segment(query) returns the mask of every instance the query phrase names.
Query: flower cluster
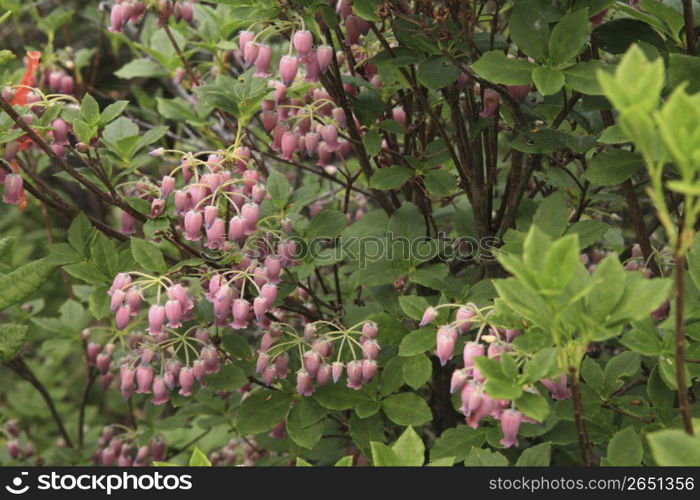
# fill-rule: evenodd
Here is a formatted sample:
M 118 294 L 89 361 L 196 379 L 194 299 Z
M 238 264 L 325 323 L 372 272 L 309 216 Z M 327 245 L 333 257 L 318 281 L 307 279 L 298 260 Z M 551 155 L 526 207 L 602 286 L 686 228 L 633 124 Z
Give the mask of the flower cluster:
M 315 386 L 324 386 L 331 382 L 336 383 L 346 374 L 347 378 L 346 385 L 355 390 L 360 390 L 365 382 L 372 380 L 377 372 L 378 367 L 376 359 L 381 349 L 376 339 L 378 332 L 377 325 L 371 321 L 365 321 L 345 329 L 334 323 L 320 320 L 305 324 L 303 335 L 298 334 L 290 325 L 280 324 L 269 330 L 263 335 L 256 364 L 256 371 L 261 374 L 263 382 L 269 385 L 277 378 L 283 379 L 287 377 L 289 358 L 288 351 L 298 348 L 301 367 L 296 374 L 296 390 L 300 395 L 309 396 L 313 394 Z M 341 344 L 335 354 L 333 347 L 337 343 Z M 347 344 L 349 352 L 343 357 L 344 348 Z
M 158 437 L 145 444 L 138 446 L 138 435 L 131 430 L 118 425 L 105 426 L 98 441 L 98 447 L 92 456 L 94 465 L 127 467 L 134 466 L 147 466 L 154 462 L 161 462 L 165 460 L 166 444 L 164 440 Z
M 459 391 L 461 404 L 459 411 L 465 416 L 466 422 L 469 426 L 476 429 L 480 426 L 483 419 L 489 416 L 499 421 L 504 438 L 500 441 L 505 448 L 518 445 L 517 436 L 521 422 L 536 423 L 536 421 L 524 415 L 514 407 L 514 402 L 510 400 L 492 398 L 484 390 L 486 379 L 475 363 L 475 359 L 486 356 L 490 359 L 499 360 L 503 356 L 513 351 L 512 342 L 524 332 L 520 330 L 488 326 L 488 310 L 492 310 L 492 306 L 480 309 L 475 305 L 471 303 L 465 305 L 447 304 L 426 308 L 419 326 L 428 325 L 437 319 L 441 308 L 458 308 L 453 322 L 438 327 L 436 337 L 436 354 L 442 366 L 446 366 L 454 356 L 459 334 L 467 335 L 474 327 L 478 325 L 478 332 L 475 340 L 464 342 L 462 361 L 462 367 L 454 370 L 451 378 L 450 391 L 453 395 Z M 552 398 L 556 400 L 567 399 L 571 397 L 565 374 L 557 380 L 544 379 L 539 382 L 549 390 Z
M 0 433 L 4 434 L 7 438 L 7 442 L 6 447 L 8 455 L 13 459 L 17 460 L 22 459 L 28 459 L 35 456 L 36 451 L 33 443 L 27 439 L 22 447 L 20 439 L 21 433 L 19 421 L 15 419 L 12 419 L 5 422 L 3 426 L 0 429 Z M 41 461 L 39 457 L 37 457 L 37 462 Z

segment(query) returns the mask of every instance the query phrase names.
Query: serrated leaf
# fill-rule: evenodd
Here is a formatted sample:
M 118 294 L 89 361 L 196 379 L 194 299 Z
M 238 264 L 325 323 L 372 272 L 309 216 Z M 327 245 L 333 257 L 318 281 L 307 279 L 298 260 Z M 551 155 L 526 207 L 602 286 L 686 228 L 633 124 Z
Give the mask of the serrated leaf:
M 57 266 L 44 259 L 40 259 L 29 263 L 7 274 L 0 275 L 0 310 L 3 310 L 24 300 L 38 290 L 49 278 Z
M 161 273 L 167 271 L 167 266 L 163 257 L 162 253 L 154 244 L 142 239 L 134 237 L 130 237 L 130 243 L 131 253 L 135 261 L 146 270 L 155 271 Z

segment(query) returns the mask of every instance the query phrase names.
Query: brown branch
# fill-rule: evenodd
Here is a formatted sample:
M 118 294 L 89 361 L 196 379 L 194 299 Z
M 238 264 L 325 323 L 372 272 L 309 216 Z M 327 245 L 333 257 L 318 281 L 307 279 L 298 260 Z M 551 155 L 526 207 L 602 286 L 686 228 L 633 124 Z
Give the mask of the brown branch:
M 696 55 L 696 38 L 692 0 L 682 0 L 683 7 L 684 27 L 686 38 L 686 49 L 688 55 Z
M 675 348 L 676 384 L 677 382 L 679 408 L 685 430 L 690 435 L 694 434 L 686 385 L 685 368 L 685 340 L 684 305 L 684 288 L 685 258 L 681 253 L 679 248 L 683 239 L 683 230 L 678 236 L 678 241 L 674 255 L 675 269 L 674 268 L 675 282 L 675 321 L 676 325 Z
M 60 433 L 67 445 L 72 448 L 73 444 L 71 439 L 67 432 L 65 427 L 52 398 L 45 386 L 38 380 L 30 368 L 24 362 L 21 358 L 14 358 L 16 359 L 3 363 L 12 370 L 19 376 L 28 382 L 38 391 L 45 402 Z

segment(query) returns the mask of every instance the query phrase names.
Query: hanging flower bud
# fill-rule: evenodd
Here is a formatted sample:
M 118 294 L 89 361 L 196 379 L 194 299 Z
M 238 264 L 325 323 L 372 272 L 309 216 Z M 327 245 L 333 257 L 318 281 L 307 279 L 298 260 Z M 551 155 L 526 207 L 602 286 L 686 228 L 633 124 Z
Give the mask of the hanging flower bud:
M 121 230 L 120 228 L 121 233 L 127 235 L 131 235 L 135 233 L 134 227 L 136 220 L 132 215 L 125 211 L 121 211 Z
M 333 51 L 332 47 L 326 45 L 322 45 L 317 48 L 316 53 L 317 62 L 320 72 L 322 73 L 326 71 L 330 65 L 332 60 L 333 55 Z
M 112 312 L 115 312 L 125 301 L 127 295 L 125 291 L 119 289 L 114 291 L 111 298 L 110 308 Z
M 565 400 L 570 399 L 572 394 L 570 390 L 567 386 L 567 378 L 565 374 L 562 374 L 557 381 L 550 379 L 543 379 L 539 381 L 551 392 L 551 397 L 555 400 Z
M 498 108 L 500 100 L 500 94 L 494 90 L 490 89 L 485 89 L 483 97 L 483 110 L 479 114 L 480 117 L 485 118 L 494 117 Z
M 166 312 L 164 307 L 158 304 L 154 304 L 149 308 L 148 317 L 148 332 L 152 335 L 159 335 L 163 333 L 162 327 L 166 317 Z
M 363 376 L 362 369 L 363 365 L 362 361 L 356 360 L 351 360 L 347 365 L 347 386 L 355 390 L 360 390 L 362 386 L 362 380 Z
M 315 377 L 321 364 L 321 356 L 317 352 L 313 350 L 306 351 L 303 356 L 303 365 L 305 370 L 311 377 Z
M 377 372 L 378 366 L 376 361 L 372 359 L 365 359 L 362 363 L 362 374 L 364 381 L 368 382 L 373 379 Z
M 182 311 L 182 307 L 179 301 L 171 299 L 166 302 L 165 309 L 165 313 L 168 320 L 168 326 L 171 328 L 177 328 L 182 326 L 181 321 L 183 313 Z
M 130 308 L 132 318 L 140 313 L 140 309 L 142 304 L 142 300 L 141 291 L 136 287 L 131 287 L 126 294 L 125 302 Z
M 127 365 L 122 365 L 120 369 L 120 390 L 122 395 L 124 399 L 128 399 L 133 392 L 136 372 L 135 370 Z
M 335 361 L 337 362 L 332 363 L 332 374 L 333 382 L 337 384 L 338 381 L 342 376 L 344 368 L 344 364 L 339 361 Z
M 194 385 L 195 377 L 190 367 L 183 367 L 179 373 L 179 381 L 180 389 L 178 393 L 182 396 L 190 396 L 193 394 L 192 391 Z
M 326 363 L 322 363 L 317 372 L 316 377 L 316 381 L 319 386 L 324 386 L 328 384 L 331 379 L 332 371 L 331 366 Z
M 464 347 L 463 354 L 464 367 L 470 367 L 474 366 L 473 359 L 479 356 L 484 356 L 486 351 L 483 345 L 475 342 L 467 342 Z
M 287 87 L 292 84 L 296 76 L 298 69 L 298 64 L 299 62 L 297 56 L 285 55 L 280 59 L 279 70 L 280 76 L 283 82 Z
M 245 233 L 247 225 L 246 220 L 239 215 L 232 217 L 229 223 L 229 240 L 237 242 L 242 241 L 245 237 Z
M 313 36 L 311 32 L 306 30 L 300 30 L 295 32 L 292 38 L 292 42 L 295 49 L 300 56 L 304 56 L 310 52 L 312 48 L 313 44 Z
M 201 213 L 193 210 L 189 210 L 185 215 L 184 223 L 185 233 L 185 239 L 189 241 L 199 241 L 201 237 L 200 233 L 203 222 L 203 217 Z
M 140 365 L 136 371 L 136 376 L 137 388 L 136 393 L 139 394 L 149 393 L 151 385 L 153 381 L 154 374 L 152 366 Z
M 258 56 L 260 48 L 260 45 L 254 42 L 250 42 L 245 45 L 243 52 L 243 56 L 246 69 L 254 63 Z
M 276 373 L 276 369 L 274 365 L 270 366 L 268 365 L 263 369 L 262 373 L 261 378 L 264 384 L 269 386 L 274 380 Z
M 244 50 L 245 46 L 255 38 L 255 34 L 249 31 L 244 31 L 239 32 L 239 48 L 242 52 Z
M 131 284 L 132 279 L 130 275 L 126 273 L 118 273 L 114 279 L 111 287 L 108 291 L 108 295 L 113 295 L 116 290 L 123 290 Z
M 283 354 L 274 359 L 274 364 L 276 371 L 277 376 L 281 379 L 285 379 L 288 374 L 288 366 L 289 358 L 287 353 L 283 353 Z
M 296 391 L 301 395 L 309 397 L 313 394 L 313 380 L 309 373 L 302 369 L 297 372 L 296 385 Z
M 206 230 L 207 242 L 207 247 L 210 249 L 219 249 L 223 248 L 224 236 L 226 233 L 226 228 L 225 221 L 222 219 L 217 217 L 210 226 L 208 226 Z
M 165 208 L 165 200 L 161 199 L 153 199 L 151 205 L 150 218 L 154 219 L 158 218 L 163 212 Z
M 242 329 L 247 327 L 249 322 L 250 310 L 249 312 L 250 307 L 248 301 L 244 299 L 237 299 L 233 301 L 232 312 L 234 321 L 229 325 L 234 329 Z
M 177 190 L 174 194 L 174 199 L 175 211 L 177 215 L 181 215 L 187 212 L 192 207 L 191 200 L 191 196 L 186 192 L 182 190 Z
M 452 358 L 456 344 L 457 334 L 456 330 L 448 327 L 441 327 L 438 329 L 436 343 L 437 343 L 436 352 L 442 366 L 446 365 L 448 361 Z
M 255 316 L 257 321 L 262 321 L 266 313 L 269 309 L 269 304 L 267 300 L 263 297 L 256 297 L 253 302 L 253 308 Z
M 86 350 L 86 355 L 87 361 L 89 365 L 94 366 L 96 362 L 97 355 L 102 351 L 102 347 L 99 343 L 92 342 L 87 345 Z
M 504 437 L 499 441 L 506 449 L 514 445 L 518 446 L 517 436 L 520 424 L 523 416 L 519 411 L 511 409 L 505 409 L 501 415 L 500 419 L 501 427 Z
M 379 353 L 380 347 L 377 341 L 373 339 L 369 339 L 362 344 L 362 349 L 363 355 L 366 360 L 376 360 Z
M 108 30 L 113 33 L 122 33 L 122 27 L 125 21 L 123 14 L 123 8 L 121 4 L 115 4 L 112 8 L 110 14 L 110 26 Z
M 161 198 L 166 199 L 170 194 L 173 190 L 175 185 L 175 178 L 167 175 L 162 177 L 161 184 Z
M 210 345 L 203 348 L 200 354 L 200 357 L 204 363 L 205 372 L 208 374 L 218 373 L 220 369 L 218 354 L 215 347 Z
M 122 304 L 117 310 L 115 315 L 116 325 L 118 330 L 124 329 L 129 322 L 131 315 L 131 307 L 127 304 Z
M 259 77 L 270 77 L 269 68 L 272 56 L 272 50 L 269 45 L 259 44 L 258 54 L 255 60 L 255 67 L 256 71 L 254 76 Z
M 260 206 L 254 203 L 245 203 L 241 209 L 241 215 L 244 220 L 246 224 L 246 233 L 251 234 L 256 230 L 260 212 Z
M 166 403 L 170 400 L 170 396 L 168 394 L 168 387 L 162 377 L 159 375 L 153 379 L 153 404 L 157 406 Z
M 456 319 L 457 323 L 456 326 L 460 334 L 464 334 L 470 331 L 474 322 L 469 321 L 477 314 L 471 309 L 466 307 L 460 307 L 456 314 Z
M 372 321 L 364 321 L 361 331 L 363 336 L 367 338 L 372 339 L 376 338 L 378 334 L 378 328 L 376 323 Z
M 192 366 L 192 373 L 197 381 L 199 382 L 201 386 L 205 386 L 205 376 L 206 372 L 203 360 L 199 359 L 194 362 Z
M 425 326 L 433 322 L 437 318 L 438 314 L 437 310 L 433 307 L 427 307 L 424 312 L 419 326 Z
M 22 199 L 22 194 L 24 193 L 23 186 L 23 178 L 18 174 L 13 173 L 6 176 L 4 181 L 5 187 L 5 191 L 3 197 L 3 202 L 10 204 L 19 205 Z
M 454 371 L 451 378 L 450 393 L 451 395 L 462 389 L 467 380 L 467 375 L 466 370 L 462 369 Z

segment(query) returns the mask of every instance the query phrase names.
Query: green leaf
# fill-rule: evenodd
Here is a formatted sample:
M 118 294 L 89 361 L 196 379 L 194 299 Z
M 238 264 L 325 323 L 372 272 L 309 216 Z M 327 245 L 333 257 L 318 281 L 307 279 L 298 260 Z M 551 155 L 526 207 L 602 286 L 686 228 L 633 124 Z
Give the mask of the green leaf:
M 287 420 L 286 429 L 291 439 L 298 445 L 304 448 L 311 449 L 319 442 L 323 434 L 325 424 L 322 418 L 326 412 L 315 402 L 312 399 L 304 398 L 292 409 Z M 320 410 L 321 420 L 315 416 L 309 419 L 309 415 L 318 415 L 317 409 Z
M 693 418 L 693 427 L 696 433 L 690 437 L 685 431 L 677 429 L 667 429 L 647 434 L 647 438 L 650 446 L 653 458 L 657 465 L 662 466 L 700 466 L 700 424 L 700 420 Z
M 619 184 L 628 179 L 638 171 L 643 168 L 644 164 L 642 157 L 638 154 L 626 150 L 618 149 L 612 149 L 601 153 L 595 156 L 589 163 L 588 168 L 584 174 L 583 177 L 595 184 L 602 186 L 610 186 Z
M 403 379 L 407 385 L 416 390 L 423 386 L 429 380 L 432 373 L 432 365 L 429 359 L 423 354 L 404 358 L 402 362 L 402 373 Z
M 522 85 L 531 83 L 531 73 L 536 66 L 522 59 L 509 59 L 502 51 L 488 51 L 481 58 L 472 65 L 472 69 L 483 78 L 492 82 L 508 85 Z
M 290 187 L 289 182 L 285 175 L 275 170 L 271 171 L 267 181 L 267 190 L 276 206 L 279 208 L 284 208 L 289 200 L 290 192 Z
M 382 139 L 380 135 L 374 130 L 368 130 L 363 137 L 363 144 L 369 155 L 372 156 L 377 155 L 381 150 Z
M 98 123 L 100 115 L 99 107 L 95 99 L 89 94 L 85 94 L 85 95 L 81 104 L 81 113 L 85 121 L 89 124 L 94 125 Z
M 513 7 L 509 22 L 510 32 L 511 37 L 521 51 L 528 56 L 538 60 L 543 60 L 547 57 L 548 51 L 548 42 L 550 35 L 549 27 L 541 6 L 538 2 L 526 0 L 518 3 Z
M 404 357 L 410 357 L 425 353 L 426 352 L 435 349 L 436 343 L 436 333 L 435 328 L 431 328 L 427 327 L 412 331 L 403 338 L 399 347 L 399 356 Z
M 21 348 L 24 343 L 28 328 L 24 325 L 5 323 L 0 325 L 0 362 L 4 362 L 12 359 Z
M 334 467 L 349 467 L 353 466 L 354 458 L 351 454 L 347 456 L 343 457 L 337 461 L 334 465 Z
M 84 256 L 86 255 L 90 240 L 95 231 L 86 215 L 81 211 L 73 220 L 68 230 L 68 241 L 72 247 L 79 255 Z
M 432 414 L 430 409 L 425 400 L 413 393 L 402 393 L 393 395 L 382 401 L 381 405 L 388 418 L 393 422 L 399 425 L 412 426 L 419 426 L 426 423 L 432 419 Z
M 586 43 L 590 28 L 588 9 L 584 8 L 575 11 L 563 17 L 552 30 L 552 34 L 549 40 L 549 55 L 551 60 L 556 64 L 560 64 L 568 61 L 576 57 L 581 51 Z
M 353 106 L 353 110 L 362 124 L 370 127 L 381 115 L 384 109 L 384 104 L 379 93 L 373 88 L 369 89 L 363 87 L 357 97 L 351 96 L 350 97 Z
M 579 248 L 582 250 L 600 241 L 600 240 L 610 228 L 608 224 L 604 222 L 596 220 L 586 220 L 576 222 L 567 227 L 565 234 L 578 234 Z
M 565 75 L 560 70 L 545 66 L 539 66 L 532 71 L 532 78 L 539 92 L 543 95 L 552 95 L 558 93 L 564 85 L 565 81 Z
M 333 238 L 339 235 L 347 225 L 347 219 L 343 213 L 338 210 L 330 208 L 327 208 L 312 218 L 306 233 L 307 239 L 311 240 L 315 238 Z
M 608 445 L 606 459 L 609 464 L 615 466 L 635 466 L 640 465 L 643 457 L 643 449 L 640 437 L 633 427 L 625 427 L 616 433 L 610 441 Z
M 370 179 L 370 186 L 375 189 L 386 190 L 399 188 L 400 187 L 413 176 L 413 171 L 405 167 L 397 165 L 394 165 L 377 170 Z
M 445 430 L 435 442 L 433 447 L 430 451 L 430 460 L 433 461 L 448 457 L 454 457 L 455 462 L 463 462 L 473 447 L 479 447 L 485 442 L 485 434 L 483 429 L 473 429 L 465 425 L 458 425 L 460 426 Z
M 401 466 L 400 461 L 393 450 L 385 444 L 373 441 L 371 444 L 372 461 L 374 466 L 379 467 L 392 467 Z
M 452 194 L 457 189 L 457 181 L 455 175 L 448 171 L 440 169 L 436 170 L 432 170 L 425 175 L 424 180 L 426 188 L 431 196 L 437 198 L 445 198 Z
M 544 421 L 550 412 L 550 407 L 547 399 L 542 396 L 527 392 L 523 392 L 521 396 L 515 401 L 516 407 L 525 415 L 539 422 Z
M 354 0 L 352 3 L 353 10 L 357 16 L 368 21 L 378 21 L 380 20 L 376 13 L 376 11 L 380 4 L 379 0 Z
M 111 144 L 116 145 L 120 139 L 136 136 L 139 134 L 139 129 L 137 124 L 128 118 L 122 116 L 105 126 L 102 136 L 105 140 Z
M 134 237 L 130 237 L 130 243 L 131 253 L 135 261 L 146 270 L 154 271 L 162 273 L 167 271 L 167 266 L 163 257 L 162 253 L 154 244 L 142 239 Z
M 166 72 L 153 60 L 149 58 L 142 58 L 138 59 L 133 59 L 118 70 L 114 72 L 114 75 L 121 79 L 146 78 L 166 76 Z
M 604 371 L 605 379 L 604 390 L 606 394 L 610 394 L 622 386 L 621 377 L 630 377 L 639 371 L 641 362 L 641 356 L 637 353 L 629 351 L 624 351 L 611 359 L 607 364 Z
M 399 296 L 399 303 L 402 310 L 407 316 L 415 320 L 420 320 L 422 317 L 424 312 L 430 305 L 424 297 L 413 295 Z
M 269 431 L 286 417 L 290 409 L 290 405 L 292 401 L 292 397 L 281 391 L 259 391 L 246 398 L 238 409 L 236 417 L 236 427 L 241 435 L 253 435 Z
M 467 456 L 464 461 L 464 465 L 470 467 L 502 467 L 508 465 L 508 459 L 500 453 L 496 451 L 492 451 L 488 449 L 484 449 L 473 447 Z
M 537 467 L 550 466 L 551 456 L 551 442 L 545 442 L 533 446 L 523 451 L 516 462 L 514 466 Z
M 400 466 L 422 466 L 424 462 L 425 445 L 414 429 L 410 425 L 391 447 L 399 461 Z
M 602 95 L 602 90 L 598 81 L 597 73 L 605 68 L 605 64 L 598 60 L 577 63 L 563 70 L 565 78 L 566 85 L 581 93 L 588 95 Z
M 233 86 L 235 82 L 231 77 L 219 77 L 216 83 L 211 83 L 202 85 L 194 89 L 195 94 L 202 103 L 213 108 L 218 108 L 237 116 L 240 112 L 239 109 L 238 100 L 233 92 Z
M 459 74 L 459 69 L 450 61 L 446 57 L 438 56 L 420 62 L 417 68 L 416 75 L 419 83 L 430 89 L 440 89 L 451 85 L 456 81 Z
M 318 388 L 314 393 L 313 398 L 316 402 L 325 408 L 333 410 L 347 410 L 372 401 L 363 391 L 356 391 L 341 384 L 333 384 Z
M 214 391 L 223 391 L 232 392 L 244 386 L 248 381 L 246 374 L 242 368 L 233 364 L 226 364 L 220 367 L 219 372 L 206 375 L 205 379 L 206 379 L 207 388 Z
M 196 466 L 202 467 L 202 466 L 206 467 L 210 467 L 211 463 L 206 456 L 196 445 L 192 452 L 189 462 L 189 466 L 193 467 Z
M 103 126 L 109 123 L 116 118 L 121 115 L 121 114 L 129 103 L 129 101 L 125 100 L 119 100 L 107 106 L 101 113 L 99 119 L 99 124 Z
M 0 275 L 0 311 L 18 303 L 24 300 L 34 293 L 47 281 L 57 266 L 44 259 L 40 259 L 31 262 L 7 274 Z
M 557 237 L 563 234 L 568 222 L 568 209 L 564 195 L 561 192 L 557 191 L 546 198 L 539 204 L 533 218 L 533 224 L 537 226 L 543 232 L 553 237 Z

